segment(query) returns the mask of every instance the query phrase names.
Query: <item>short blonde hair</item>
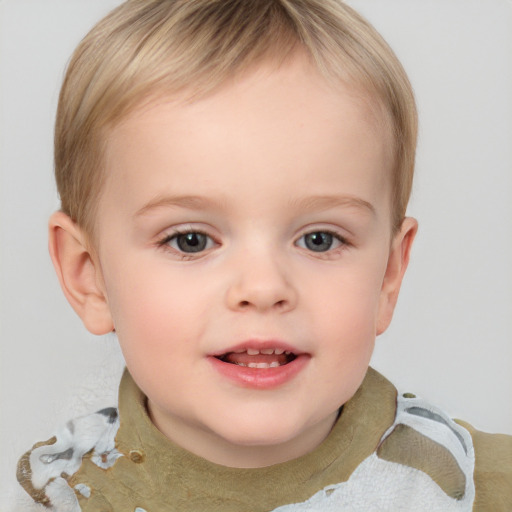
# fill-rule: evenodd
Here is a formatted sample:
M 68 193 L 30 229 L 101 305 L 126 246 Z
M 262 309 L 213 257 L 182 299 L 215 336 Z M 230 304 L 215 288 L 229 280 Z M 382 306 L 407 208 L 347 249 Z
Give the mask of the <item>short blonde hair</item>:
M 374 28 L 349 6 L 337 0 L 128 0 L 100 21 L 83 39 L 72 56 L 60 94 L 55 131 L 55 173 L 62 209 L 89 234 L 94 234 L 95 214 L 106 170 L 102 165 L 108 131 L 151 96 L 188 91 L 193 96 L 207 93 L 234 75 L 265 59 L 283 62 L 297 47 L 305 52 L 325 76 L 361 86 L 384 107 L 391 122 L 395 144 L 395 163 L 392 176 L 392 227 L 397 230 L 403 221 L 412 185 L 417 133 L 417 116 L 413 92 L 406 74 L 394 53 Z

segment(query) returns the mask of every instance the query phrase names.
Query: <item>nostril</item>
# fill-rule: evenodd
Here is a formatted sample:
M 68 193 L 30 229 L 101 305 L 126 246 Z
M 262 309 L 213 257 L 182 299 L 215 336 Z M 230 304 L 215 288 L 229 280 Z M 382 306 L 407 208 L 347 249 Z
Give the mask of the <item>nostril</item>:
M 283 309 L 287 306 L 288 302 L 287 300 L 279 300 L 273 303 L 273 304 L 269 302 L 265 307 L 271 307 L 279 309 Z M 258 302 L 254 302 L 247 300 L 243 300 L 239 302 L 238 307 L 241 309 L 247 309 L 251 307 L 253 305 L 257 307 L 259 310 L 258 306 Z

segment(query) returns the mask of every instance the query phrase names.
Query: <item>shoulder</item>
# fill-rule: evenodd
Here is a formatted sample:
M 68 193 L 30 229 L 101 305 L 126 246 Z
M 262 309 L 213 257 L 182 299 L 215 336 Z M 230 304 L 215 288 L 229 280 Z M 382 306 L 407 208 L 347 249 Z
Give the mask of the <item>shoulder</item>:
M 472 498 L 474 512 L 506 512 L 512 510 L 512 436 L 501 434 L 489 434 L 477 430 L 467 423 L 459 420 L 453 420 L 440 409 L 414 396 L 405 394 L 397 397 L 397 410 L 394 424 L 383 437 L 376 454 L 381 458 L 417 469 L 429 475 L 443 490 L 447 495 L 459 501 Z
M 482 511 L 504 512 L 512 510 L 512 436 L 501 434 L 490 434 L 476 430 L 470 425 L 460 420 L 456 421 L 467 430 L 471 435 L 473 442 L 475 454 L 475 463 L 474 480 L 476 489 L 474 511 Z
M 466 422 L 451 419 L 444 411 L 413 395 L 398 395 L 395 422 L 383 437 L 376 453 L 380 459 L 417 469 L 426 474 L 449 496 L 459 502 L 471 503 L 473 512 L 507 512 L 512 510 L 512 436 L 501 434 L 491 434 L 478 431 Z
M 399 465 L 403 470 L 407 467 L 411 477 L 420 477 L 419 473 L 430 477 L 423 485 L 429 487 L 429 482 L 436 483 L 435 487 L 430 489 L 433 495 L 441 489 L 446 511 L 458 506 L 470 507 L 474 498 L 473 474 L 474 470 L 474 456 L 473 443 L 469 432 L 463 427 L 457 424 L 442 410 L 425 401 L 410 394 L 397 396 L 395 421 L 383 436 L 375 454 L 380 460 Z M 389 468 L 394 469 L 392 464 Z
M 75 492 L 68 484 L 67 479 L 77 472 L 82 464 L 83 458 L 87 453 L 96 465 L 105 469 L 111 466 L 120 455 L 115 448 L 115 436 L 119 426 L 118 412 L 116 408 L 107 408 L 92 414 L 80 417 L 68 422 L 65 426 L 56 432 L 54 436 L 47 441 L 38 443 L 22 456 L 18 464 L 17 477 L 20 484 L 36 503 L 40 503 L 53 510 L 61 510 L 72 511 L 79 510 Z M 88 492 L 81 489 L 75 489 L 80 492 Z

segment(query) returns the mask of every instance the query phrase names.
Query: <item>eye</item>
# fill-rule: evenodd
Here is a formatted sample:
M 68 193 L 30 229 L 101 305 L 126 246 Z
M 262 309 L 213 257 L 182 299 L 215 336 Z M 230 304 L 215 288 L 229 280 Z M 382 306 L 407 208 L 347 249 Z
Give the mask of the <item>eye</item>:
M 324 231 L 318 231 L 305 234 L 296 242 L 298 246 L 314 252 L 326 252 L 337 248 L 345 243 L 341 237 L 332 233 Z
M 207 250 L 214 246 L 214 241 L 207 235 L 203 233 L 194 231 L 183 233 L 176 233 L 165 238 L 161 243 L 161 245 L 167 245 L 176 250 L 183 253 L 198 253 Z

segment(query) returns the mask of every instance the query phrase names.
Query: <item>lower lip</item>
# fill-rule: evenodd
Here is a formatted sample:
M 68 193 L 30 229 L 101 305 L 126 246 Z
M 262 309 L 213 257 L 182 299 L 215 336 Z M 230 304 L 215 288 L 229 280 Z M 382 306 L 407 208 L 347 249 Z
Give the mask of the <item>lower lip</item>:
M 220 374 L 236 384 L 240 386 L 255 389 L 271 389 L 279 387 L 290 381 L 305 368 L 310 358 L 307 354 L 297 356 L 292 362 L 273 368 L 251 368 L 224 362 L 214 357 L 209 358 L 212 365 Z

